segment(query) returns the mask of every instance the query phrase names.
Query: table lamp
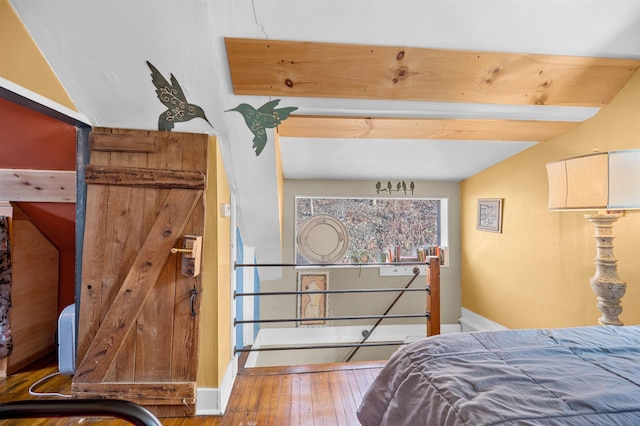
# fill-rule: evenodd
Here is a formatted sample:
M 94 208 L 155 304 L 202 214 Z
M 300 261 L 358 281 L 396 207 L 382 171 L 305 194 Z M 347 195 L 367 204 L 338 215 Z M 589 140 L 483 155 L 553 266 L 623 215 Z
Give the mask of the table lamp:
M 602 315 L 597 321 L 603 325 L 623 325 L 618 317 L 622 310 L 620 302 L 626 290 L 626 284 L 618 277 L 616 260 L 613 253 L 613 223 L 623 215 L 623 210 L 640 209 L 640 150 L 625 150 L 621 151 L 601 152 L 551 162 L 546 165 L 549 185 L 549 210 L 597 210 L 596 214 L 586 214 L 585 218 L 594 224 L 596 244 L 595 274 L 590 280 L 591 286 L 597 297 L 597 306 Z

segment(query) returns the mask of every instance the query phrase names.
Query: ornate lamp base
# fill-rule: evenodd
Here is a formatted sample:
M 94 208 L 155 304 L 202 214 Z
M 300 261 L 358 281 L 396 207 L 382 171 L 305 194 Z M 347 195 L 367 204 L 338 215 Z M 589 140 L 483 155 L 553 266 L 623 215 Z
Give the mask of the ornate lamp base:
M 620 280 L 617 273 L 617 262 L 613 254 L 613 242 L 614 236 L 612 232 L 614 222 L 624 215 L 620 214 L 600 213 L 595 215 L 585 215 L 585 218 L 594 224 L 595 230 L 596 248 L 597 248 L 595 261 L 596 269 L 595 275 L 590 279 L 590 283 L 593 290 L 597 297 L 597 306 L 602 315 L 598 320 L 599 324 L 620 326 L 624 324 L 617 318 L 622 311 L 620 302 L 626 291 L 626 283 Z

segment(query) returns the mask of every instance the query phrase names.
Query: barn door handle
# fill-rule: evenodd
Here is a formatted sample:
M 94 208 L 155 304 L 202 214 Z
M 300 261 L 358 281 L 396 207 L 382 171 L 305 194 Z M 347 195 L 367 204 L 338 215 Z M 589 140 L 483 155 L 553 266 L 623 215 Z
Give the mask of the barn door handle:
M 189 249 L 183 248 L 184 249 L 175 248 L 171 248 L 170 250 L 172 254 L 181 253 L 187 253 L 187 255 L 185 256 L 193 258 L 195 252 L 193 249 Z
M 184 276 L 195 277 L 199 275 L 200 271 L 202 251 L 202 236 L 190 235 L 183 235 L 182 248 L 177 248 L 175 247 L 170 249 L 171 253 L 174 254 L 181 253 L 181 272 Z
M 195 299 L 197 296 L 198 292 L 196 288 L 194 287 L 190 292 L 190 300 L 191 312 L 191 316 L 195 317 L 197 313 L 196 314 L 195 305 Z

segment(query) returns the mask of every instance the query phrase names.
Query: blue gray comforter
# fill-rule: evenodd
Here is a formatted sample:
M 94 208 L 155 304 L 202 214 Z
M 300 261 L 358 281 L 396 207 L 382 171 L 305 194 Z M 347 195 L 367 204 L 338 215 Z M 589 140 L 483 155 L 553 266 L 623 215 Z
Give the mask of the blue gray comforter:
M 640 425 L 640 326 L 595 326 L 579 328 L 515 330 L 448 334 L 430 337 L 408 345 L 394 354 L 367 391 L 359 408 L 358 417 L 363 425 L 431 425 L 435 426 L 454 425 Z

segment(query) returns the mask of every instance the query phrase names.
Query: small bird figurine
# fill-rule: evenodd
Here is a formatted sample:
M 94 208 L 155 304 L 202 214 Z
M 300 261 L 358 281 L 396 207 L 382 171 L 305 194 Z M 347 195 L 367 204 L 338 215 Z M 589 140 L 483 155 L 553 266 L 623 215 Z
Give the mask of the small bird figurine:
M 244 103 L 239 105 L 235 108 L 227 111 L 236 111 L 241 113 L 247 125 L 254 135 L 253 142 L 253 146 L 257 157 L 263 150 L 267 141 L 266 128 L 274 128 L 287 118 L 294 111 L 298 109 L 297 107 L 288 107 L 276 109 L 275 107 L 279 104 L 280 99 L 276 99 L 268 102 L 256 110 L 255 108 L 250 105 Z
M 165 79 L 157 69 L 148 61 L 146 62 L 151 70 L 152 81 L 156 89 L 157 96 L 161 103 L 168 109 L 159 116 L 158 123 L 158 129 L 161 131 L 171 131 L 176 122 L 184 122 L 189 121 L 194 118 L 202 118 L 212 127 L 213 127 L 206 117 L 202 108 L 196 105 L 188 103 L 182 89 L 173 74 L 171 74 L 171 84 Z

